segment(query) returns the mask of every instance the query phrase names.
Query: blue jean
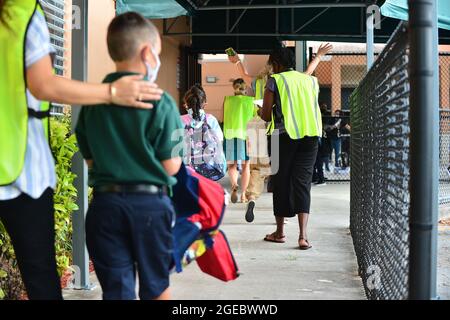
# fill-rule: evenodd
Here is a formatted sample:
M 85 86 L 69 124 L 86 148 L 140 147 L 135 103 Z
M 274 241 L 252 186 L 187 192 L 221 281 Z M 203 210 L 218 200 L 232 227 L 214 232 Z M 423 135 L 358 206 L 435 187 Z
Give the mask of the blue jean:
M 341 152 L 341 138 L 331 138 L 331 143 L 333 151 L 334 149 L 335 155 L 335 167 L 338 167 L 340 162 Z
M 126 193 L 95 193 L 86 218 L 86 235 L 88 251 L 93 262 L 95 270 L 103 291 L 103 300 L 134 300 L 136 271 L 139 273 L 139 295 L 142 300 L 154 299 L 162 294 L 169 286 L 169 273 L 173 260 L 173 249 L 172 224 L 174 217 L 174 212 L 170 198 L 157 194 L 153 195 Z

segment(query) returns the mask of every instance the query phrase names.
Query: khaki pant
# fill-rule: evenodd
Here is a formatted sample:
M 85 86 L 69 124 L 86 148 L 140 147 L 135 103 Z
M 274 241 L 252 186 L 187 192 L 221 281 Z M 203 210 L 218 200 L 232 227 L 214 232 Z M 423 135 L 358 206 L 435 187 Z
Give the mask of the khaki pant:
M 263 192 L 266 178 L 269 176 L 270 169 L 270 165 L 263 164 L 250 164 L 250 179 L 246 194 L 247 200 L 257 200 Z
M 268 153 L 266 130 L 266 123 L 256 115 L 247 125 L 247 148 L 250 159 L 250 178 L 248 187 L 246 193 L 247 200 L 256 200 L 262 193 L 264 188 L 265 180 L 270 174 L 271 168 Z

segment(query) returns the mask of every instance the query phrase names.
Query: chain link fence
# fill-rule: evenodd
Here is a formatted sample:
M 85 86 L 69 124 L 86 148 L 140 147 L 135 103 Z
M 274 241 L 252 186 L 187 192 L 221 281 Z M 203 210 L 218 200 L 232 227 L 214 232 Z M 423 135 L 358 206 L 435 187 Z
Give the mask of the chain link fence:
M 376 61 L 373 67 L 352 95 L 350 99 L 351 109 L 352 138 L 351 159 L 352 164 L 351 179 L 351 209 L 350 226 L 359 268 L 366 294 L 369 299 L 406 299 L 408 295 L 409 249 L 409 148 L 409 92 L 408 69 L 408 40 L 405 26 L 401 24 Z
M 440 145 L 440 150 L 439 197 L 440 204 L 448 206 L 450 205 L 450 52 L 441 52 L 439 57 L 440 69 Z
M 366 59 L 365 48 L 353 43 L 342 43 L 336 48 L 334 53 L 329 54 L 324 57 L 315 72 L 315 76 L 319 79 L 320 87 L 319 103 L 323 112 L 322 116 L 323 120 L 324 134 L 323 145 L 320 150 L 324 161 L 324 175 L 326 180 L 330 182 L 346 182 L 350 181 L 350 172 L 351 168 L 350 157 L 350 143 L 351 137 L 350 108 L 349 99 L 351 94 L 357 87 L 359 83 L 363 80 L 366 73 Z M 310 57 L 313 50 L 312 47 L 310 50 Z M 340 116 L 335 115 L 340 112 Z
M 351 44 L 347 44 L 349 50 L 330 54 L 324 57 L 315 74 L 319 79 L 321 86 L 320 90 L 319 102 L 326 110 L 323 115 L 324 126 L 331 123 L 336 119 L 331 116 L 335 110 L 342 110 L 344 116 L 342 117 L 343 123 L 350 124 L 350 96 L 364 77 L 366 73 L 366 57 L 364 52 L 356 52 Z M 450 52 L 441 51 L 439 59 L 440 65 L 440 168 L 439 203 L 450 207 Z M 341 138 L 336 139 L 336 133 L 329 134 L 325 131 L 324 166 L 324 174 L 327 181 L 334 182 L 350 182 L 350 170 L 351 164 L 349 160 L 350 140 L 351 130 L 343 130 L 342 135 L 339 131 Z M 340 160 L 336 163 L 336 152 Z M 376 47 L 379 51 L 382 46 Z
M 439 201 L 441 205 L 446 205 L 450 204 L 450 110 L 441 109 L 440 112 L 440 154 L 439 156 L 440 160 L 439 183 Z

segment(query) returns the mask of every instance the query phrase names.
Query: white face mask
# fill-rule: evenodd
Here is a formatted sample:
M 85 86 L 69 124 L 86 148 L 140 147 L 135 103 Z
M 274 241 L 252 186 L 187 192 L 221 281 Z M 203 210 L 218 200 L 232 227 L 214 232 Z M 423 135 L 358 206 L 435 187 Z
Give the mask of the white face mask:
M 159 58 L 159 56 L 153 48 L 154 47 L 151 48 L 152 54 L 153 54 L 156 61 L 156 65 L 155 68 L 152 68 L 149 63 L 145 60 L 144 61 L 147 71 L 146 75 L 144 79 L 147 81 L 154 83 L 156 80 L 161 66 L 161 62 Z

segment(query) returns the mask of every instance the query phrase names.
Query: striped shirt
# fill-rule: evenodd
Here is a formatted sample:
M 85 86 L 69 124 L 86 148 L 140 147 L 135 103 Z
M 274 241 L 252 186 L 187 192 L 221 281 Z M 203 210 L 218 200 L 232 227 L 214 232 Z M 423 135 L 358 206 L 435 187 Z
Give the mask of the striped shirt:
M 35 199 L 39 198 L 48 187 L 55 188 L 56 184 L 56 176 L 54 166 L 54 161 L 44 131 L 42 121 L 34 118 L 29 118 L 28 123 L 28 127 L 27 146 L 24 167 L 20 176 L 12 185 L 0 187 L 0 200 L 8 200 L 13 199 L 19 196 L 23 193 Z M 37 11 L 32 18 L 28 31 L 26 40 L 25 57 L 26 69 L 46 56 L 55 52 L 54 48 L 51 46 L 49 32 L 44 16 Z M 40 102 L 27 90 L 28 107 L 38 111 L 40 107 Z

